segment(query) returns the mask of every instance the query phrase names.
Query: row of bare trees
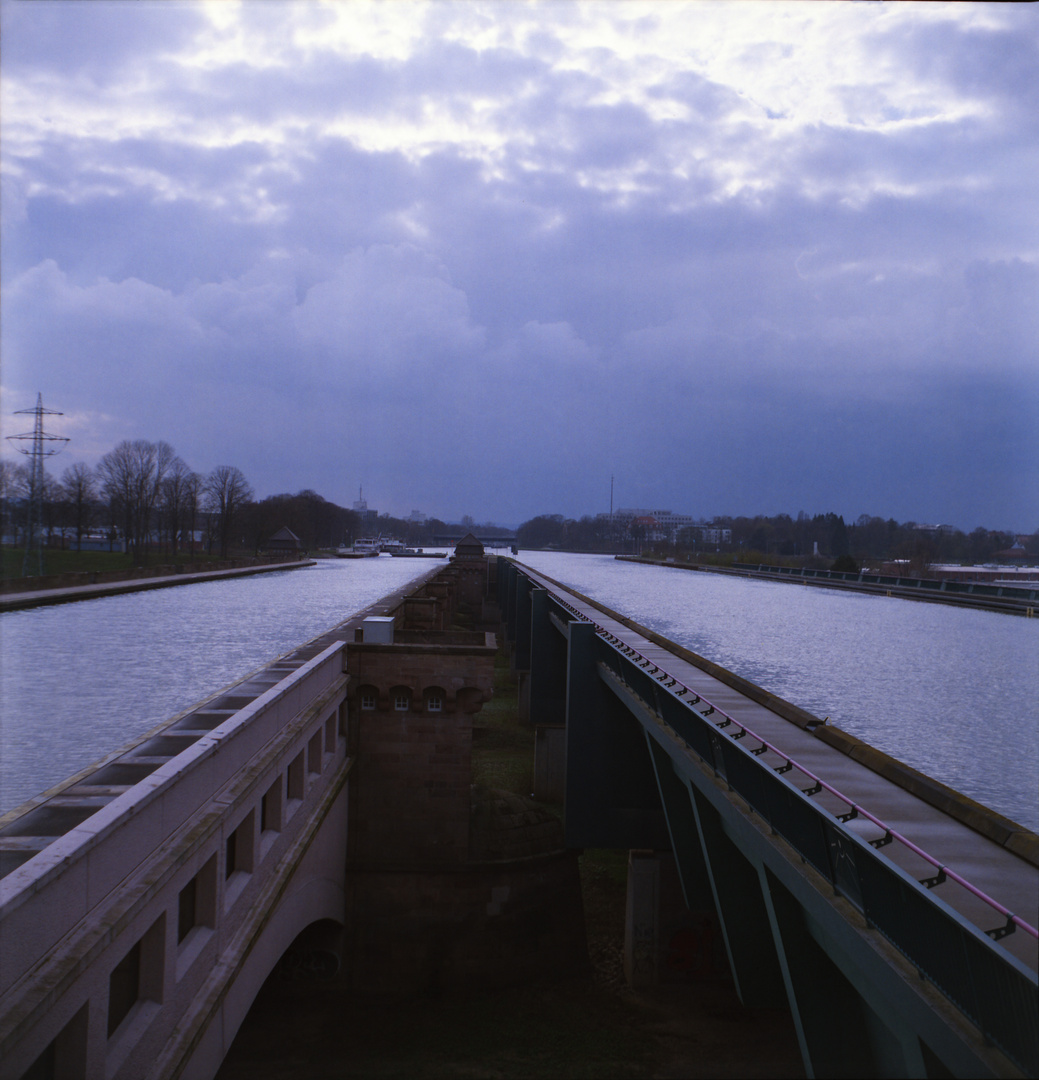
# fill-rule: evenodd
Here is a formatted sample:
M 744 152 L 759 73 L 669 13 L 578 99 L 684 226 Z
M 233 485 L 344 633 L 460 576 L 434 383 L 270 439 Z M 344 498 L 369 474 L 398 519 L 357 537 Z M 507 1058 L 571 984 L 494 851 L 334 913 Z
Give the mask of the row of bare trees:
M 52 536 L 57 532 L 73 538 L 77 550 L 88 533 L 100 526 L 112 540 L 122 535 L 135 564 L 143 563 L 150 547 L 157 543 L 173 557 L 182 547 L 194 548 L 196 535 L 204 527 L 210 551 L 215 544 L 224 558 L 231 544 L 233 528 L 245 505 L 253 499 L 253 490 L 239 467 L 220 464 L 206 476 L 193 471 L 168 443 L 126 439 L 102 457 L 95 469 L 77 462 L 65 470 L 59 482 L 46 475 L 42 497 L 45 531 Z M 3 505 L 3 530 L 6 536 L 19 527 L 17 508 L 32 497 L 30 468 L 0 461 L 0 495 Z

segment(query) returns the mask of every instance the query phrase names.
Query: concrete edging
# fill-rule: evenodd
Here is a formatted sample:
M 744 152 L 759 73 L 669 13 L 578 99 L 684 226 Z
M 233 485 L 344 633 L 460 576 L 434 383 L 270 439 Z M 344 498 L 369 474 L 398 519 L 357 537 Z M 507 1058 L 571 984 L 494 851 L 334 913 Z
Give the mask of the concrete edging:
M 260 573 L 293 569 L 316 565 L 316 560 L 299 560 L 287 563 L 277 563 L 193 573 L 176 573 L 159 576 L 65 587 L 0 595 L 0 612 L 21 610 L 63 603 L 74 602 L 123 594 L 231 578 Z

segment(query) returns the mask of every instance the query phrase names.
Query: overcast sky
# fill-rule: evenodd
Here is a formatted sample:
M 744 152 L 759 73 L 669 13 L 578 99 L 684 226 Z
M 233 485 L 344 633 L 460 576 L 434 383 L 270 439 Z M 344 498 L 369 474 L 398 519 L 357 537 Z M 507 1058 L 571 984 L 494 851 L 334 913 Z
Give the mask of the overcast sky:
M 1039 527 L 1039 9 L 1031 5 L 548 2 L 219 3 L 2 1 L 2 385 L 4 434 L 32 427 L 12 411 L 43 403 L 66 414 L 49 427 L 73 440 L 52 469 L 98 458 L 124 438 L 166 439 L 196 471 L 238 464 L 260 496 L 309 487 L 346 506 L 363 493 L 380 511 L 517 523 L 541 512 L 578 516 L 615 506 L 667 508 L 696 515 L 825 512 L 1031 531 Z

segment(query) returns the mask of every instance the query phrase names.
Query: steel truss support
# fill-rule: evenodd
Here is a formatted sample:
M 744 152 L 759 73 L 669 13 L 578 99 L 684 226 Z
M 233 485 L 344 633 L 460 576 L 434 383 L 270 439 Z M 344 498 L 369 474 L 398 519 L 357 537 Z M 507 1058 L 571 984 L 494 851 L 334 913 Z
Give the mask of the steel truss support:
M 532 723 L 563 726 L 566 716 L 567 640 L 554 630 L 551 622 L 548 594 L 544 589 L 535 588 L 530 594 L 531 608 L 531 627 L 529 657 L 529 715 Z
M 569 846 L 639 849 L 637 901 L 653 906 L 659 889 L 652 853 L 673 851 L 686 905 L 715 909 L 733 978 L 744 1005 L 790 1008 L 808 1076 L 1028 1076 L 1008 1058 L 863 915 L 859 897 L 837 869 L 826 878 L 826 832 L 800 837 L 810 860 L 736 789 L 748 787 L 749 763 L 736 755 L 728 733 L 702 727 L 707 714 L 675 696 L 653 662 L 598 635 L 595 628 L 548 590 L 528 592 L 532 699 L 547 702 L 559 691 L 562 642 L 566 642 L 565 690 L 566 752 L 565 834 Z M 805 797 L 776 787 L 776 812 L 790 829 L 789 809 Z M 519 589 L 511 590 L 518 609 Z

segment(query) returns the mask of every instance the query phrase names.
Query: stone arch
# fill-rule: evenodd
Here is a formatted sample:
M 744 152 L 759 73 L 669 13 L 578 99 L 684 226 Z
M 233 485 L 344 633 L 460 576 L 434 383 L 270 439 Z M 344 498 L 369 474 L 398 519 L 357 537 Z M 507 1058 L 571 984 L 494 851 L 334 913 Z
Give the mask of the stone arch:
M 280 958 L 271 975 L 287 981 L 325 981 L 334 977 L 339 972 L 342 962 L 344 925 L 340 921 L 325 917 L 312 922 L 299 932 Z
M 196 1047 L 187 1052 L 191 1062 L 187 1071 L 196 1075 L 214 1075 L 261 987 L 275 969 L 286 952 L 302 934 L 315 924 L 329 924 L 344 927 L 344 897 L 342 881 L 310 876 L 288 892 L 275 909 L 258 939 L 254 941 L 234 978 L 234 991 L 225 995 L 209 1020 L 206 1033 Z M 204 1010 L 206 1002 L 200 1000 L 196 1007 Z

